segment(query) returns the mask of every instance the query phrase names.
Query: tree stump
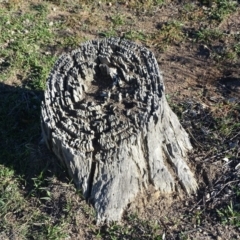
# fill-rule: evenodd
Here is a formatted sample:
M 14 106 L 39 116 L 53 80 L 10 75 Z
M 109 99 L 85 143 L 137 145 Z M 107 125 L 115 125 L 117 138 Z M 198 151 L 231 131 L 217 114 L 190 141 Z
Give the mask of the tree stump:
M 175 191 L 179 188 L 183 189 L 189 194 L 196 191 L 197 184 L 193 174 L 186 162 L 187 158 L 187 152 L 192 148 L 187 134 L 180 124 L 177 117 L 169 107 L 164 94 L 164 83 L 155 58 L 152 52 L 129 41 L 118 38 L 110 38 L 108 39 L 89 41 L 70 53 L 62 55 L 56 63 L 47 81 L 47 87 L 42 105 L 41 123 L 43 136 L 48 146 L 67 168 L 77 188 L 82 190 L 84 196 L 92 203 L 96 210 L 98 222 L 109 221 L 119 221 L 126 206 L 140 193 L 152 186 L 163 193 L 170 193 Z

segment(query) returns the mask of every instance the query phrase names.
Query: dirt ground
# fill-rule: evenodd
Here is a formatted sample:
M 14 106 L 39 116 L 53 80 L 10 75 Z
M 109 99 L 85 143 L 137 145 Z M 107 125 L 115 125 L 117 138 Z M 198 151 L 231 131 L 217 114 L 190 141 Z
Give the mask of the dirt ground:
M 164 79 L 168 101 L 189 135 L 194 149 L 189 155 L 189 163 L 194 171 L 199 184 L 199 189 L 196 195 L 186 196 L 177 193 L 167 196 L 157 192 L 145 193 L 145 197 L 140 197 L 126 209 L 121 226 L 96 226 L 92 207 L 86 204 L 81 195 L 76 194 L 73 186 L 69 186 L 67 176 L 64 172 L 57 178 L 52 177 L 51 183 L 48 187 L 53 195 L 53 199 L 40 211 L 49 211 L 49 214 L 55 214 L 55 218 L 64 213 L 63 206 L 71 200 L 71 210 L 72 214 L 68 231 L 70 239 L 215 239 L 219 240 L 228 239 L 240 239 L 240 214 L 227 215 L 223 210 L 232 204 L 234 211 L 239 212 L 240 193 L 236 194 L 236 189 L 240 189 L 239 167 L 240 155 L 239 145 L 240 135 L 240 126 L 231 127 L 240 120 L 240 9 L 238 0 L 235 10 L 220 19 L 211 17 L 219 1 L 164 1 L 163 5 L 151 4 L 140 4 L 136 6 L 136 0 L 107 3 L 98 1 L 90 4 L 77 4 L 73 1 L 65 1 L 62 6 L 58 1 L 48 1 L 50 11 L 48 17 L 50 22 L 64 22 L 66 27 L 62 29 L 55 29 L 61 40 L 64 36 L 77 37 L 82 41 L 101 37 L 116 36 L 125 37 L 149 48 L 154 52 Z M 55 164 L 56 159 L 48 151 L 44 145 L 36 143 L 33 147 L 32 158 L 36 161 L 50 162 L 50 168 L 58 172 L 63 170 Z M 68 45 L 61 48 L 48 48 L 49 51 L 57 56 L 62 52 L 74 49 L 77 45 Z M 224 223 L 224 215 L 234 219 L 234 224 L 230 224 L 229 218 Z M 147 221 L 155 224 L 158 228 L 151 227 Z M 205 29 L 213 31 L 209 34 L 205 33 Z M 6 84 L 13 85 L 15 81 L 10 81 Z M 216 35 L 215 30 L 220 31 L 221 35 Z M 126 233 L 127 229 L 133 233 Z

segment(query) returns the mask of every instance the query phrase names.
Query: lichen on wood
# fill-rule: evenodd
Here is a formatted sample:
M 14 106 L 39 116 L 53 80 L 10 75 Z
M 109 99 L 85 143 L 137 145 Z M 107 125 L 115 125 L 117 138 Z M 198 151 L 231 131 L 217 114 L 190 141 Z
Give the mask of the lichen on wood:
M 177 117 L 169 107 L 164 94 L 164 85 L 161 73 L 153 53 L 146 48 L 135 44 L 129 41 L 118 38 L 108 38 L 110 39 L 95 40 L 84 43 L 77 49 L 69 53 L 64 54 L 59 58 L 49 76 L 42 106 L 41 123 L 43 136 L 48 146 L 67 168 L 77 188 L 82 190 L 84 196 L 92 203 L 96 210 L 98 222 L 109 221 L 119 221 L 126 206 L 133 201 L 137 194 L 147 189 L 150 185 L 164 193 L 171 193 L 181 188 L 189 194 L 196 191 L 197 184 L 193 174 L 187 164 L 187 154 L 192 148 L 187 134 L 180 124 Z

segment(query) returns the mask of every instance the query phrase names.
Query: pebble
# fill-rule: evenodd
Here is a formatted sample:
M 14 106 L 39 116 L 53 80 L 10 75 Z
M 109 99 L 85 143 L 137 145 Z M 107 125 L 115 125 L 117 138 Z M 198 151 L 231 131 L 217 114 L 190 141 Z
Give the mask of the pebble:
M 207 193 L 206 196 L 207 201 L 210 197 L 210 193 Z
M 229 160 L 229 159 L 225 157 L 224 159 L 223 157 L 223 161 L 228 162 Z
M 234 141 L 236 142 L 230 142 L 229 145 L 230 148 L 234 148 L 238 146 L 238 141 Z
M 230 103 L 238 103 L 239 100 L 237 98 L 233 97 L 234 98 L 229 98 L 228 101 Z

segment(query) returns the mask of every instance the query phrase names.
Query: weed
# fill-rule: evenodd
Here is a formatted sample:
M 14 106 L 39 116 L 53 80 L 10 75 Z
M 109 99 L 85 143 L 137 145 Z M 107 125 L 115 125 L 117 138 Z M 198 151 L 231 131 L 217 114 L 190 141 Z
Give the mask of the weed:
M 21 223 L 20 222 L 16 223 L 14 223 L 14 219 L 22 212 L 23 212 L 26 205 L 26 202 L 24 198 L 20 192 L 18 179 L 15 176 L 15 175 L 14 171 L 9 168 L 5 167 L 2 165 L 0 165 L 0 183 L 1 181 L 0 188 L 0 237 L 2 232 L 7 232 L 11 230 L 9 229 L 15 228 L 13 229 L 18 228 L 19 235 L 23 233 L 25 228 L 22 224 L 21 231 L 20 230 Z
M 189 12 L 193 11 L 195 8 L 195 4 L 193 3 L 186 3 L 183 7 L 184 11 Z
M 183 26 L 184 26 L 181 22 L 175 21 L 169 21 L 171 22 L 164 23 L 160 28 L 160 30 L 152 35 L 152 40 L 153 44 L 163 50 L 170 44 L 175 44 L 180 42 L 184 40 L 185 36 L 183 30 Z
M 111 18 L 112 24 L 113 22 L 114 27 L 121 25 L 122 25 L 126 22 L 125 21 L 124 15 L 116 14 L 117 15 L 113 15 Z
M 232 202 L 230 202 L 230 204 L 226 207 L 216 211 L 220 219 L 223 224 L 229 224 L 238 227 L 240 227 L 240 215 L 239 206 L 234 206 Z
M 124 35 L 125 38 L 131 40 L 139 40 L 143 42 L 147 41 L 148 36 L 144 33 L 140 31 L 135 31 L 131 30 L 127 32 Z
M 237 119 L 239 114 L 239 109 L 240 111 L 238 104 L 233 103 L 229 103 L 222 106 L 221 107 L 221 111 L 217 111 L 219 110 L 216 108 L 215 113 L 216 117 L 215 118 L 216 122 L 216 126 L 219 134 L 221 134 L 226 138 L 227 138 L 231 135 L 233 135 L 237 133 L 239 129 L 240 125 L 240 123 L 237 121 L 235 120 Z
M 53 221 L 53 219 L 45 213 L 42 213 L 38 211 L 33 214 L 29 228 L 30 231 L 27 233 L 27 237 L 33 239 L 45 239 L 58 240 L 68 237 L 68 235 L 66 232 L 66 224 L 62 218 L 57 220 L 58 221 Z
M 215 20 L 219 22 L 221 21 L 228 15 L 235 11 L 236 11 L 238 3 L 236 1 L 226 0 L 216 0 L 215 3 L 215 7 L 211 10 L 210 17 Z
M 236 43 L 233 48 L 236 54 L 239 55 L 240 55 L 240 43 Z
M 84 203 L 82 207 L 83 211 L 86 216 L 89 216 L 93 218 L 96 218 L 97 214 L 96 210 L 89 204 L 88 203 Z
M 236 195 L 236 197 L 238 197 L 239 199 L 240 195 L 240 188 L 235 186 L 233 189 Z
M 196 211 L 195 215 L 196 225 L 200 225 L 202 220 L 202 211 Z
M 99 32 L 99 36 L 104 37 L 116 37 L 117 36 L 117 32 L 112 28 L 106 31 Z
M 224 56 L 224 58 L 233 62 L 236 61 L 238 56 L 236 55 L 238 55 L 237 52 L 230 50 L 226 51 L 225 52 L 223 58 Z
M 51 240 L 55 240 L 59 239 L 59 240 L 67 237 L 68 235 L 65 231 L 65 224 L 63 223 L 53 225 L 50 223 L 51 224 L 46 224 L 45 227 L 46 235 L 47 239 Z
M 32 177 L 33 184 L 33 188 L 30 193 L 30 195 L 36 197 L 41 199 L 39 200 L 43 200 L 50 201 L 51 199 L 51 194 L 47 187 L 45 187 L 47 184 L 46 177 L 44 173 L 44 171 L 41 171 L 39 175 L 37 177 L 33 178 Z
M 217 29 L 203 29 L 199 31 L 198 31 L 196 35 L 197 36 L 197 40 L 200 42 L 204 42 L 209 43 L 213 41 L 219 41 L 224 38 L 224 33 L 221 31 Z
M 24 200 L 18 190 L 18 184 L 17 179 L 14 179 L 14 171 L 1 165 L 0 166 L 0 179 L 1 183 L 0 192 L 1 190 L 0 199 L 0 215 L 2 220 L 4 220 L 5 214 L 6 214 L 10 211 L 16 211 L 20 210 L 22 205 L 24 202 Z

